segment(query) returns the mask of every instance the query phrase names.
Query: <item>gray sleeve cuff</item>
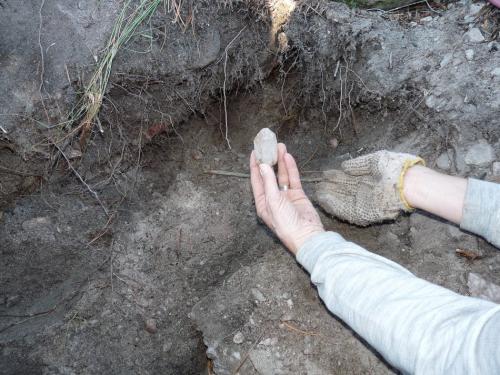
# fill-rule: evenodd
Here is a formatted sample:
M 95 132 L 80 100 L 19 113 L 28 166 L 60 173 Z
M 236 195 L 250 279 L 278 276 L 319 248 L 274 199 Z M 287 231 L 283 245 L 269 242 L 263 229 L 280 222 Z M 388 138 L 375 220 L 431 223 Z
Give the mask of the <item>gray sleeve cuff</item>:
M 496 247 L 500 247 L 500 185 L 494 183 L 473 179 L 468 179 L 467 189 L 464 204 L 462 220 L 460 226 L 463 229 L 482 236 Z
M 346 242 L 342 236 L 334 232 L 323 232 L 313 236 L 304 243 L 297 253 L 296 258 L 299 263 L 310 273 L 311 273 L 320 255 L 338 245 Z

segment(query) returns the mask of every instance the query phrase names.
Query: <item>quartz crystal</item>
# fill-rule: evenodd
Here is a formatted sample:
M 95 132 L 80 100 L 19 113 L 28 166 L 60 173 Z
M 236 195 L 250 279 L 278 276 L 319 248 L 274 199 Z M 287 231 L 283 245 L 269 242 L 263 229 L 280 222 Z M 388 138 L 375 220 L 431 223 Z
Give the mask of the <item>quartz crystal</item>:
M 278 155 L 277 143 L 277 139 L 275 133 L 268 128 L 262 128 L 254 139 L 254 145 L 255 155 L 258 163 L 264 163 L 273 166 L 277 163 Z

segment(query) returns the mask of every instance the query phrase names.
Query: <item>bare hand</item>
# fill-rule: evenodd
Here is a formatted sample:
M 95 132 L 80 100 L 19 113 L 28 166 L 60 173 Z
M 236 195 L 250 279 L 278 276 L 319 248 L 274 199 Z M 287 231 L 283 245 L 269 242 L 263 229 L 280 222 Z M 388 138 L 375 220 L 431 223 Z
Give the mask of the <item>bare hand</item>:
M 266 164 L 258 165 L 253 151 L 250 158 L 251 182 L 256 206 L 257 214 L 265 223 L 294 255 L 306 240 L 317 233 L 322 233 L 324 229 L 318 214 L 305 194 L 302 188 L 298 169 L 294 158 L 288 153 L 284 144 L 280 143 L 278 147 L 278 182 L 272 167 Z

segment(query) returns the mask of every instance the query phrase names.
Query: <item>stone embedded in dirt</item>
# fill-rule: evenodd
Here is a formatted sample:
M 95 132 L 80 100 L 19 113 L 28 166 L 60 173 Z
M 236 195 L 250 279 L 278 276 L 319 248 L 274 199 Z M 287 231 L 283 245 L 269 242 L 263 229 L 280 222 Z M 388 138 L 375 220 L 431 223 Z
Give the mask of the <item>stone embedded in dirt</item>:
M 465 32 L 465 37 L 469 42 L 474 43 L 479 43 L 484 41 L 485 40 L 484 37 L 481 32 L 478 28 L 471 28 L 466 34 Z
M 492 175 L 496 177 L 500 176 L 500 162 L 497 161 L 492 164 Z
M 234 336 L 233 338 L 233 342 L 236 344 L 242 344 L 244 341 L 244 336 L 241 332 L 237 332 Z
M 495 157 L 494 149 L 487 142 L 483 140 L 476 144 L 471 147 L 467 152 L 464 159 L 466 164 L 479 167 L 486 167 L 494 161 Z
M 469 49 L 465 51 L 465 55 L 467 60 L 470 61 L 472 61 L 474 57 L 474 51 L 473 49 Z
M 157 328 L 156 320 L 152 319 L 147 319 L 145 323 L 145 330 L 150 333 L 152 334 L 156 333 L 158 329 Z
M 468 277 L 467 283 L 471 296 L 480 298 L 488 300 L 496 303 L 500 303 L 500 286 L 494 284 L 486 280 L 479 275 L 475 273 L 470 273 Z
M 255 155 L 258 163 L 263 163 L 272 166 L 276 164 L 278 159 L 277 140 L 275 133 L 268 128 L 262 128 L 254 139 L 254 148 L 256 153 Z
M 262 292 L 255 288 L 252 288 L 251 291 L 252 294 L 257 301 L 261 302 L 265 302 L 266 300 L 265 296 L 262 293 Z
M 436 161 L 436 165 L 439 169 L 444 170 L 449 170 L 451 166 L 451 161 L 447 152 L 445 152 L 441 154 Z

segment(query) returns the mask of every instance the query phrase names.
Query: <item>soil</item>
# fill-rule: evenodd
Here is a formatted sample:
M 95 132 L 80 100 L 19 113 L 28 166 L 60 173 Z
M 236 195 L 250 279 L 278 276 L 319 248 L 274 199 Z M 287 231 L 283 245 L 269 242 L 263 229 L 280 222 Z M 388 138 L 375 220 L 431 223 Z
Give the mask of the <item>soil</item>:
M 0 373 L 66 374 L 115 373 L 217 374 L 358 373 L 386 374 L 394 372 L 375 352 L 323 306 L 304 271 L 256 217 L 248 177 L 221 175 L 225 172 L 247 173 L 253 137 L 264 126 L 272 128 L 298 161 L 303 177 L 319 177 L 318 171 L 338 166 L 343 160 L 381 149 L 418 153 L 434 168 L 443 154 L 451 160 L 443 172 L 496 180 L 491 164 L 499 158 L 499 77 L 490 73 L 500 61 L 487 21 L 499 15 L 486 6 L 479 14 L 473 3 L 455 3 L 438 17 L 423 6 L 409 20 L 385 14 L 351 11 L 344 5 L 322 0 L 287 9 L 288 1 L 277 1 L 268 9 L 261 2 L 190 2 L 199 18 L 186 30 L 172 22 L 173 14 L 162 8 L 143 31 L 149 38 L 136 38 L 117 59 L 100 116 L 105 132 L 95 131 L 82 157 L 76 140 L 63 150 L 84 183 L 50 143 L 61 134 L 40 125 L 59 121 L 75 101 L 111 28 L 120 3 L 112 0 L 69 5 L 57 0 L 40 3 L 0 1 L 1 100 L 3 133 L 0 144 L 2 202 L 0 208 Z M 336 220 L 319 209 L 326 228 L 401 264 L 422 278 L 468 295 L 467 277 L 471 272 L 500 285 L 500 253 L 485 241 L 423 212 L 402 216 L 395 221 L 362 229 Z M 467 153 L 479 144 L 494 148 L 494 159 L 478 165 L 467 163 Z M 478 26 L 490 40 L 477 44 L 455 38 Z M 455 255 L 457 247 L 482 254 L 479 259 L 471 260 Z M 314 183 L 305 183 L 306 193 L 314 198 Z M 473 62 L 465 58 L 465 49 L 475 50 Z M 188 20 L 188 6 L 180 14 Z M 45 54 L 42 65 L 39 41 Z M 432 21 L 419 21 L 430 14 Z

